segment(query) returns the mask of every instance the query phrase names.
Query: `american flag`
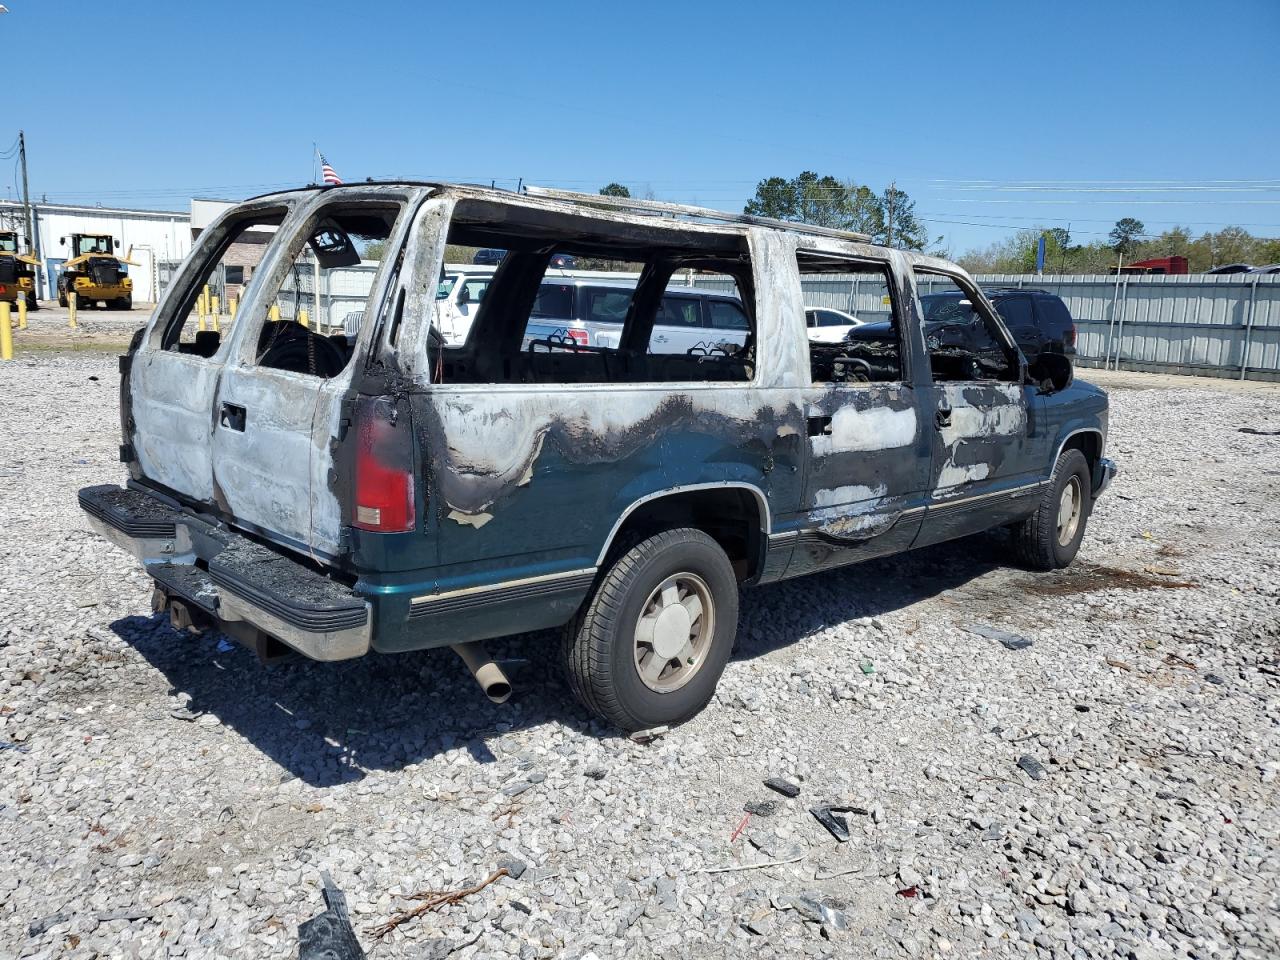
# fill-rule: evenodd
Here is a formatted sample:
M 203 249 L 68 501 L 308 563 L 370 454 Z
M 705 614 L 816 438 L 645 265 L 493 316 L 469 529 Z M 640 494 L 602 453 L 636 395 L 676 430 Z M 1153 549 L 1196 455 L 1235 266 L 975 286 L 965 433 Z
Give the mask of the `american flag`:
M 321 165 L 321 170 L 323 182 L 330 185 L 341 185 L 343 182 L 323 154 L 319 154 L 319 158 Z

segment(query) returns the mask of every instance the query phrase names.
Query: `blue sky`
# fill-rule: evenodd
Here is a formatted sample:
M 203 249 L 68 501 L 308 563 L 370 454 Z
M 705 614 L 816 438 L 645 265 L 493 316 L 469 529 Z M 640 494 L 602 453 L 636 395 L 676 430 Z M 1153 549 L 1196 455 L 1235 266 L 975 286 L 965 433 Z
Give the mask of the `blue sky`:
M 85 0 L 9 0 L 0 27 L 17 96 L 0 143 L 27 130 L 32 193 L 52 200 L 184 209 L 191 195 L 235 198 L 310 181 L 314 140 L 344 178 L 399 176 L 542 184 L 593 190 L 613 179 L 663 198 L 739 210 L 760 178 L 808 169 L 881 187 L 895 179 L 954 254 L 998 240 L 1018 226 L 1071 224 L 1078 240 L 1092 240 L 1122 215 L 1137 216 L 1152 234 L 1177 221 L 1199 231 L 1237 222 L 1259 234 L 1280 235 L 1280 1 L 1225 2 L 757 3 L 747 2 L 555 3 L 295 2 L 291 0 L 107 4 Z M 6 191 L 15 196 L 13 172 L 0 162 Z

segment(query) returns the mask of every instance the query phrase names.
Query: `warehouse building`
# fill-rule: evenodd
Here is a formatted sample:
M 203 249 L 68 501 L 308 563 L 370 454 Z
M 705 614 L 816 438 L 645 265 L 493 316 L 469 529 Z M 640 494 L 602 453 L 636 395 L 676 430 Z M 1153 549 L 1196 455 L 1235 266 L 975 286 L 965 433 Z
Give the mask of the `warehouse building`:
M 136 265 L 128 267 L 133 283 L 135 302 L 152 302 L 156 299 L 158 262 L 180 260 L 190 252 L 192 241 L 191 216 L 185 212 L 127 209 L 33 202 L 34 242 L 31 246 L 41 263 L 38 296 L 42 299 L 56 299 L 56 277 L 67 256 L 67 248 L 60 241 L 74 233 L 109 234 L 120 242 L 119 255 L 128 255 Z M 23 207 L 20 201 L 0 200 L 0 229 L 18 231 L 21 249 L 27 249 Z

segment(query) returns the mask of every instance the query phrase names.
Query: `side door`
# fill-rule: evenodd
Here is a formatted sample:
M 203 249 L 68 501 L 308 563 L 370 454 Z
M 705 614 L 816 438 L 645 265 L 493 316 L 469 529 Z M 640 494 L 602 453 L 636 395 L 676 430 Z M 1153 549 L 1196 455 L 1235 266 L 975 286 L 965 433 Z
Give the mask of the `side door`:
M 301 323 L 303 310 L 317 318 L 309 276 L 349 268 L 360 261 L 360 248 L 380 243 L 382 250 L 398 250 L 409 196 L 384 189 L 364 195 L 356 190 L 321 196 L 300 211 L 253 279 L 238 313 L 231 354 L 219 383 L 214 406 L 213 481 L 231 522 L 296 550 L 329 557 L 341 554 L 345 519 L 335 486 L 334 442 L 342 435 L 343 407 L 357 363 L 353 361 L 375 331 L 388 271 L 385 264 L 350 277 L 349 296 L 365 293 L 364 318 L 354 345 L 344 335 Z M 354 289 L 357 275 L 366 289 Z
M 861 339 L 834 343 L 807 339 L 810 385 L 801 391 L 808 446 L 802 497 L 803 514 L 787 575 L 795 575 L 908 549 L 918 534 L 926 503 L 932 438 L 930 424 L 925 420 L 912 357 L 919 355 L 919 340 L 906 320 L 910 289 L 897 256 L 820 253 L 801 249 L 796 255 L 801 281 L 819 275 L 856 276 L 862 292 L 890 305 L 885 321 L 867 326 L 867 335 Z
M 924 524 L 917 545 L 943 541 L 994 527 L 1022 515 L 1032 504 L 1044 476 L 1039 438 L 1043 431 L 1039 397 L 1034 387 L 1025 384 L 1025 362 L 1008 329 L 968 277 L 957 271 L 915 268 L 916 276 L 928 279 L 932 292 L 949 285 L 960 294 L 958 307 L 969 314 L 951 317 L 947 323 L 966 332 L 962 337 L 935 338 L 926 325 L 926 355 L 932 387 L 932 445 L 931 488 Z
M 1028 362 L 1032 361 L 1044 347 L 1044 338 L 1042 330 L 1037 323 L 1030 294 L 1020 293 L 1000 296 L 992 300 L 995 308 L 1005 326 L 1009 331 Z
M 668 294 L 662 297 L 650 338 L 650 353 L 685 354 L 692 349 L 706 349 L 710 347 L 708 332 L 702 313 L 700 299 L 696 295 Z
M 131 453 L 129 466 L 135 479 L 144 480 L 219 513 L 225 506 L 213 478 L 213 412 L 219 381 L 228 361 L 236 320 L 229 315 L 208 316 L 203 308 L 202 292 L 227 261 L 255 265 L 268 253 L 291 209 L 290 203 L 277 202 L 236 209 L 203 232 L 194 251 L 183 263 L 154 312 L 137 350 L 125 358 L 128 368 L 124 402 Z

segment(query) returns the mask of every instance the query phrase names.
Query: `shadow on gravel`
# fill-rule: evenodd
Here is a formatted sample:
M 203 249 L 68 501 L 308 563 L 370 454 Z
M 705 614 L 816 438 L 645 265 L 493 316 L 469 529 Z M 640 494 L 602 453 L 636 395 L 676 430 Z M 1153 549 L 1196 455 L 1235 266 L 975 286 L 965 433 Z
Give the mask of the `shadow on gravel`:
M 195 636 L 173 630 L 165 617 L 132 616 L 115 621 L 110 627 L 168 679 L 174 697 L 152 707 L 156 722 L 173 725 L 177 737 L 183 725 L 217 722 L 237 732 L 283 769 L 282 782 L 294 776 L 317 788 L 360 779 L 371 769 L 394 770 L 463 746 L 481 763 L 497 760 L 488 744 L 509 731 L 557 722 L 596 738 L 615 736 L 618 732 L 597 721 L 575 702 L 558 669 L 558 636 L 547 631 L 496 640 L 488 646 L 510 675 L 516 696 L 502 707 L 487 702 L 457 657 L 446 649 L 329 663 L 292 658 L 264 668 L 250 652 L 216 634 Z M 893 612 L 958 586 L 1007 562 L 1006 544 L 990 534 L 744 592 L 735 660 L 759 657 L 836 623 Z

